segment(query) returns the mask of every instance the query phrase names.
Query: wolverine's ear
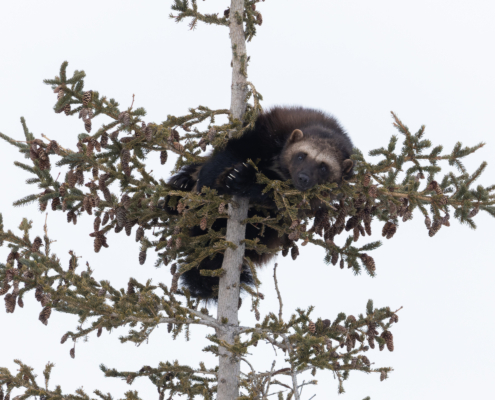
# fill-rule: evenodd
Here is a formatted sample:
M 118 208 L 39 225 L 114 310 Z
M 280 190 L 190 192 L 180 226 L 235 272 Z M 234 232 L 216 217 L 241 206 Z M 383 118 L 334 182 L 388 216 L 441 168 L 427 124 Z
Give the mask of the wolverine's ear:
M 297 129 L 295 129 L 291 134 L 289 139 L 289 143 L 295 143 L 301 140 L 304 136 L 303 132 L 301 130 Z
M 346 174 L 347 174 L 352 170 L 353 166 L 353 161 L 350 159 L 345 159 L 342 164 L 343 168 L 343 173 Z

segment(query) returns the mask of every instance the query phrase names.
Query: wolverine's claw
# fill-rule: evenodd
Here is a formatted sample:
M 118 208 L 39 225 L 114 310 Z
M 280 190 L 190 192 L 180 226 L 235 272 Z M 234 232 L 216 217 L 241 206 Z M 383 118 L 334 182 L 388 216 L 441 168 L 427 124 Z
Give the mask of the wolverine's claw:
M 226 185 L 226 187 L 230 189 L 230 186 Z
M 242 164 L 247 168 L 249 166 L 245 163 Z
M 229 175 L 230 179 L 234 179 L 236 177 L 234 175 L 230 174 Z
M 235 167 L 234 170 L 235 171 L 239 173 L 239 172 Z

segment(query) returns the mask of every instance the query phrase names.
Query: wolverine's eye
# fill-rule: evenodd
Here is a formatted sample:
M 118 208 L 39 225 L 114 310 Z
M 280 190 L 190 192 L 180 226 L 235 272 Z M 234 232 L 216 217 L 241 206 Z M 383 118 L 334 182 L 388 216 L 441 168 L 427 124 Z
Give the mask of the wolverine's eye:
M 326 172 L 327 170 L 327 168 L 325 164 L 322 164 L 320 167 L 320 171 L 322 172 Z
M 299 159 L 297 160 L 303 160 L 306 156 L 306 154 L 304 153 L 300 153 L 297 158 Z

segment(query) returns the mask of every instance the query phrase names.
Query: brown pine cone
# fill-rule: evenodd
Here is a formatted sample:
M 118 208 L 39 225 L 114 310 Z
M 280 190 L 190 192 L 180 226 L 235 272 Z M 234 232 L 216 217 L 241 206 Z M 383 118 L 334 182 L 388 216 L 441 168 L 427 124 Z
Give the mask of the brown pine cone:
M 115 214 L 116 212 L 117 225 L 121 228 L 123 228 L 125 225 L 127 220 L 126 215 L 127 214 L 125 208 L 121 206 L 117 208 Z
M 369 172 L 367 173 L 366 173 L 363 179 L 363 185 L 364 187 L 368 187 L 370 183 L 371 178 L 371 174 Z
M 35 292 L 35 297 L 38 302 L 41 302 L 43 298 L 43 289 L 41 285 L 39 285 L 41 284 L 37 285 Z
M 335 252 L 332 252 L 331 257 L 331 261 L 332 265 L 336 265 L 339 259 L 339 253 L 337 251 L 333 251 Z
M 356 216 L 352 216 L 347 222 L 345 228 L 346 231 L 349 231 L 358 225 L 359 221 L 359 218 Z
M 359 226 L 355 226 L 353 229 L 353 241 L 356 242 L 357 242 L 360 236 L 360 233 Z
M 15 310 L 17 297 L 10 293 L 7 293 L 4 298 L 6 310 L 7 313 L 13 313 Z
M 106 147 L 108 143 L 109 137 L 107 133 L 105 131 L 101 136 L 100 140 L 100 144 L 102 147 Z
M 393 337 L 392 333 L 389 331 L 385 331 L 380 335 L 384 340 L 385 338 L 387 349 L 391 352 L 394 350 Z
M 93 92 L 90 90 L 83 94 L 82 100 L 83 106 L 87 106 L 89 103 L 91 101 Z
M 368 256 L 367 254 L 363 254 L 360 256 L 362 261 L 366 268 L 370 273 L 374 273 L 376 269 L 376 266 L 374 260 L 371 256 Z
M 70 351 L 70 357 L 74 359 L 75 357 L 75 348 L 72 348 Z
M 126 194 L 124 194 L 121 199 L 121 203 L 122 205 L 126 210 L 129 209 L 129 208 L 131 204 L 131 197 Z
M 226 204 L 222 202 L 219 206 L 218 210 L 219 214 L 222 214 L 226 213 Z
M 139 242 L 141 240 L 144 235 L 144 229 L 141 225 L 136 231 L 136 242 Z
M 298 245 L 294 245 L 291 250 L 291 256 L 293 260 L 296 260 L 298 255 L 299 255 Z
M 103 226 L 107 224 L 109 220 L 109 216 L 108 212 L 105 212 L 103 216 L 102 224 Z
M 368 191 L 368 195 L 372 198 L 376 198 L 377 196 L 377 186 L 375 185 L 370 185 Z
M 345 259 L 341 258 L 340 265 L 340 269 L 344 269 L 344 260 Z
M 56 211 L 58 207 L 61 203 L 60 199 L 61 198 L 57 197 L 53 199 L 52 198 L 52 202 L 51 206 L 53 211 Z
M 283 247 L 282 252 L 282 256 L 285 257 L 288 255 L 289 249 L 288 247 Z
M 387 375 L 385 371 L 381 371 L 380 376 L 380 381 L 382 381 L 386 379 L 387 377 Z
M 473 218 L 474 217 L 478 214 L 479 210 L 479 209 L 478 205 L 477 207 L 473 208 L 468 215 L 469 218 Z
M 140 265 L 143 265 L 145 263 L 146 259 L 146 255 L 147 255 L 146 251 L 140 251 L 139 256 L 139 261 Z
M 51 314 L 51 306 L 45 306 L 39 315 L 39 320 L 45 325 L 49 324 L 48 323 L 48 320 Z
M 84 127 L 87 133 L 90 133 L 92 128 L 92 124 L 91 119 L 86 119 L 84 122 Z
M 177 273 L 176 272 L 173 276 L 170 290 L 171 290 L 172 293 L 176 293 L 178 289 L 178 280 L 180 275 Z
M 34 239 L 31 249 L 31 252 L 38 252 L 40 248 L 42 245 L 42 240 L 39 236 Z
M 163 166 L 166 163 L 168 156 L 167 152 L 168 151 L 164 150 L 160 152 L 160 161 Z
M 309 332 L 313 334 L 316 332 L 316 326 L 314 322 L 310 321 L 309 320 L 308 328 Z
M 432 237 L 439 231 L 442 225 L 441 219 L 434 219 L 433 224 L 432 224 L 430 229 L 429 230 L 429 236 Z
M 103 244 L 102 238 L 101 235 L 97 235 L 94 240 L 94 249 L 95 253 L 98 253 L 100 251 Z
M 202 230 L 206 230 L 207 228 L 207 219 L 205 215 L 201 220 L 200 223 L 200 227 Z

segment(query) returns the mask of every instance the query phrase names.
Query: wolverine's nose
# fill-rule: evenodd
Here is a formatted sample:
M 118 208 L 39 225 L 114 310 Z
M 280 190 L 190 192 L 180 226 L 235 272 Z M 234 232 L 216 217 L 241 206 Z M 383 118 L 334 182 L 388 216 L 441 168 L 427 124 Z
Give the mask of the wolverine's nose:
M 300 185 L 304 187 L 308 185 L 309 180 L 309 176 L 306 174 L 301 172 L 298 176 L 298 180 Z

